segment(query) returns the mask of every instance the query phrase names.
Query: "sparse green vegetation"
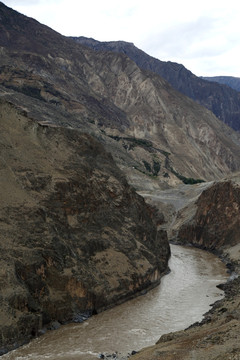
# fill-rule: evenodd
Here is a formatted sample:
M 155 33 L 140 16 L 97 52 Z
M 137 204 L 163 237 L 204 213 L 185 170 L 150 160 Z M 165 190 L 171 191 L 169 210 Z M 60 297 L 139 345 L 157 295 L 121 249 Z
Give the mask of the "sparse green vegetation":
M 189 184 L 191 185 L 199 183 L 201 183 L 206 182 L 202 179 L 200 179 L 188 178 L 182 175 L 177 172 L 170 166 L 169 165 L 169 170 L 185 184 Z
M 13 85 L 5 85 L 6 87 L 14 90 L 18 92 L 20 92 L 28 96 L 38 99 L 42 101 L 45 101 L 45 99 L 41 96 L 40 89 L 26 85 L 24 85 L 21 87 L 17 87 Z
M 161 166 L 161 165 L 160 161 L 153 159 L 153 163 L 152 167 L 151 164 L 145 160 L 142 160 L 144 165 L 146 169 L 150 174 L 151 172 L 153 176 L 157 176 L 160 170 Z
M 154 159 L 153 162 L 153 175 L 157 176 L 161 168 L 161 164 L 160 161 Z
M 147 161 L 143 160 L 143 163 L 147 171 L 150 173 L 152 172 L 152 170 L 151 166 Z
M 183 177 L 183 180 L 182 181 L 186 184 L 190 184 L 190 185 L 194 184 L 206 182 L 202 179 L 198 179 L 190 178 Z
M 113 136 L 109 135 L 109 137 L 117 141 L 121 140 L 123 138 L 118 136 Z
M 175 170 L 174 169 L 170 164 L 169 153 L 167 153 L 165 160 L 165 168 L 167 169 L 179 179 L 185 184 L 190 184 L 190 185 L 194 184 L 201 183 L 205 182 L 205 180 L 201 179 L 188 178 L 180 174 Z M 165 172 L 164 177 L 169 177 L 168 173 L 166 173 Z
M 171 153 L 167 152 L 167 151 L 156 148 L 153 148 L 156 150 L 161 153 L 162 153 L 167 159 L 170 154 L 171 156 Z
M 143 139 L 139 139 L 132 137 L 128 137 L 112 136 L 108 136 L 117 141 L 124 140 L 130 142 L 132 145 L 132 149 L 135 146 L 140 146 L 146 148 L 151 148 L 152 146 L 152 142 L 148 140 Z
M 148 140 L 143 139 L 131 138 L 122 138 L 125 140 L 130 141 L 136 144 L 136 146 L 140 146 L 149 148 L 152 147 L 152 142 Z
M 124 140 L 129 143 L 123 143 L 123 147 L 129 150 L 133 149 L 136 145 L 145 148 L 147 151 L 152 152 L 155 150 L 159 152 L 165 156 L 165 168 L 169 170 L 173 174 L 185 184 L 191 184 L 189 185 L 206 182 L 202 179 L 198 179 L 190 178 L 184 176 L 180 174 L 170 165 L 170 161 L 169 156 L 172 155 L 168 152 L 154 147 L 151 141 L 143 139 L 139 139 L 132 137 L 109 136 L 117 141 Z M 147 160 L 142 160 L 142 161 L 147 172 L 143 171 L 138 168 L 135 169 L 149 176 L 157 176 L 161 169 L 161 163 L 156 155 L 152 155 L 154 156 L 152 166 Z M 166 178 L 169 177 L 169 174 L 165 172 L 163 176 Z
M 40 89 L 39 89 L 31 86 L 25 85 L 20 88 L 21 92 L 25 94 L 26 95 L 42 100 L 44 100 L 41 95 L 40 93 Z

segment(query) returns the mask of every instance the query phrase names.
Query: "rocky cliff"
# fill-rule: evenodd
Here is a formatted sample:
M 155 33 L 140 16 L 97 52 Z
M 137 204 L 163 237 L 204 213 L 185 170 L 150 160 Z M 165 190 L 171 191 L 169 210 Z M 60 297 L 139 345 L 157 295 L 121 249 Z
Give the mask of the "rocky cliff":
M 196 212 L 192 219 L 180 227 L 177 238 L 181 243 L 190 243 L 208 249 L 216 250 L 234 246 L 239 243 L 240 235 L 240 189 L 239 185 L 231 181 L 223 181 L 212 185 L 201 194 L 196 203 Z
M 165 187 L 182 181 L 187 182 L 220 178 L 240 168 L 240 143 L 238 135 L 222 123 L 210 112 L 176 91 L 158 75 L 141 69 L 124 54 L 109 52 L 96 52 L 61 35 L 31 19 L 17 13 L 1 4 L 0 8 L 1 18 L 1 36 L 0 40 L 1 52 L 0 63 L 1 71 L 0 75 L 1 95 L 20 106 L 29 113 L 37 113 L 38 119 L 65 126 L 80 127 L 97 137 L 112 154 L 130 182 L 139 190 L 147 186 L 154 188 Z M 48 113 L 53 114 L 50 121 Z
M 62 323 L 81 320 L 84 313 L 90 314 L 98 312 L 125 300 L 159 283 L 161 275 L 166 271 L 169 254 L 169 247 L 165 231 L 158 231 L 154 219 L 154 212 L 128 184 L 123 174 L 116 166 L 110 154 L 105 151 L 102 145 L 89 135 L 76 130 L 50 126 L 36 122 L 10 103 L 0 101 L 1 154 L 0 159 L 0 227 L 1 267 L 0 278 L 0 350 L 4 351 L 23 342 L 39 333 L 41 329 L 54 321 Z
M 240 99 L 239 88 L 235 88 L 238 85 L 236 79 L 223 79 L 223 78 L 214 80 L 195 76 L 181 64 L 170 62 L 172 61 L 165 62 L 152 57 L 141 50 L 135 47 L 133 43 L 129 43 L 122 41 L 100 42 L 90 38 L 80 37 L 74 37 L 75 41 L 99 51 L 112 51 L 125 54 L 135 62 L 140 68 L 152 71 L 160 75 L 172 85 L 177 90 L 186 95 L 213 112 L 217 117 L 237 131 L 240 131 Z M 234 83 L 236 85 L 231 88 L 224 86 L 224 84 L 230 85 Z M 205 81 L 210 80 L 211 82 Z

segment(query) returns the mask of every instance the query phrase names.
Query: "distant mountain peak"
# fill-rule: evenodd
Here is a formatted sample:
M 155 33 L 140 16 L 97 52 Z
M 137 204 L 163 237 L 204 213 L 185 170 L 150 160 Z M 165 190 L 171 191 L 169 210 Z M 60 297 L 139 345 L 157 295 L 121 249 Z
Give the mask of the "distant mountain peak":
M 239 92 L 240 92 L 240 79 L 239 77 L 227 76 L 214 76 L 212 77 L 200 77 L 203 79 L 209 81 L 215 82 L 226 85 Z

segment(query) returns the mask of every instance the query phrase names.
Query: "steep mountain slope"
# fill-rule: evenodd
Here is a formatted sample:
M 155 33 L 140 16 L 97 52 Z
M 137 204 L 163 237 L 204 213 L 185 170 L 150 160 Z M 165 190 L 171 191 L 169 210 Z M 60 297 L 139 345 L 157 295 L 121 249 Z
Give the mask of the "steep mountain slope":
M 1 133 L 0 146 L 1 151 L 0 162 L 0 246 L 1 250 L 0 293 L 0 352 L 20 344 L 38 333 L 44 326 L 52 321 L 65 322 L 75 320 L 80 322 L 83 312 L 95 313 L 125 300 L 159 283 L 161 275 L 166 271 L 169 254 L 169 247 L 165 231 L 158 231 L 153 219 L 154 212 L 128 184 L 124 176 L 115 164 L 110 154 L 106 152 L 101 144 L 88 135 L 74 129 L 58 128 L 37 123 L 9 103 L 0 101 L 0 129 Z
M 74 127 L 81 127 L 98 137 L 112 153 L 119 166 L 124 170 L 130 182 L 141 189 L 148 184 L 153 187 L 162 184 L 173 184 L 179 181 L 192 181 L 192 178 L 208 180 L 218 178 L 240 168 L 239 140 L 236 134 L 214 117 L 211 113 L 188 98 L 173 90 L 171 86 L 159 76 L 141 69 L 125 55 L 111 52 L 97 52 L 87 48 L 22 15 L 0 4 L 1 32 L 0 84 L 2 85 L 1 95 L 14 103 L 21 104 L 25 111 L 38 113 L 39 120 L 48 118 L 47 113 L 52 112 L 51 123 Z
M 124 176 L 102 145 L 86 132 L 91 133 L 100 138 L 101 132 L 93 123 L 94 118 L 124 123 L 127 115 L 107 100 L 103 103 L 87 83 L 83 67 L 89 65 L 80 48 L 75 50 L 75 43 L 46 27 L 11 10 L 0 3 L 1 80 L 0 121 L 1 133 L 0 150 L 0 228 L 1 265 L 0 282 L 0 353 L 19 345 L 38 334 L 42 327 L 58 319 L 60 323 L 74 320 L 80 321 L 82 312 L 97 312 L 127 299 L 159 283 L 161 275 L 167 268 L 169 249 L 166 233 L 157 229 L 157 225 L 153 220 L 154 213 L 128 184 Z M 115 141 L 105 136 L 110 148 Z
M 92 39 L 81 37 L 76 37 L 74 41 L 90 47 L 96 50 L 107 51 L 113 51 L 119 53 L 123 53 L 130 57 L 141 68 L 152 71 L 160 75 L 172 85 L 175 89 L 188 96 L 211 111 L 220 119 L 235 130 L 240 130 L 240 94 L 234 90 L 221 85 L 222 81 L 212 82 L 208 82 L 202 78 L 198 77 L 193 74 L 182 65 L 168 61 L 168 62 L 161 61 L 150 56 L 141 50 L 135 47 L 134 44 L 121 41 L 111 42 L 100 42 Z
M 218 83 L 227 85 L 233 89 L 239 92 L 240 92 L 240 79 L 239 77 L 223 76 L 216 76 L 214 77 L 202 77 L 202 79 L 213 82 L 217 82 Z

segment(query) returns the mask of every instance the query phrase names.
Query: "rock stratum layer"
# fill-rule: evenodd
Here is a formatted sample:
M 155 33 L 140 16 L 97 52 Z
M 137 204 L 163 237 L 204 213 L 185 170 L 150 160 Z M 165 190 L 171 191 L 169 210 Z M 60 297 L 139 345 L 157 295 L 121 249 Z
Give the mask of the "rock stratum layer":
M 16 109 L 13 105 L 1 101 L 0 106 L 1 155 L 0 160 L 0 223 L 1 227 L 0 240 L 1 251 L 0 298 L 1 337 L 0 348 L 4 351 L 36 335 L 45 325 L 57 320 L 61 323 L 81 319 L 81 314 L 87 311 L 95 313 L 125 300 L 159 283 L 161 276 L 167 268 L 169 249 L 166 233 L 158 230 L 153 220 L 153 210 L 144 201 L 128 184 L 123 174 L 116 166 L 111 155 L 104 150 L 103 146 L 87 134 L 71 129 L 44 126 L 27 117 L 25 113 Z

